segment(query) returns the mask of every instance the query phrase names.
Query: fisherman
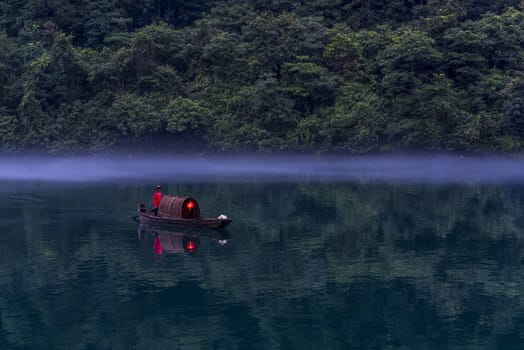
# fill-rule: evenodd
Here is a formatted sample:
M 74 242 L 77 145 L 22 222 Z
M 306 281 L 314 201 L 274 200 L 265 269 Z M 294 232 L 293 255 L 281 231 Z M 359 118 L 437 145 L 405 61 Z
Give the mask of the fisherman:
M 161 189 L 160 185 L 156 185 L 156 190 L 153 195 L 153 211 L 156 217 L 157 215 L 158 217 L 158 211 L 159 205 L 161 201 L 162 197 Z

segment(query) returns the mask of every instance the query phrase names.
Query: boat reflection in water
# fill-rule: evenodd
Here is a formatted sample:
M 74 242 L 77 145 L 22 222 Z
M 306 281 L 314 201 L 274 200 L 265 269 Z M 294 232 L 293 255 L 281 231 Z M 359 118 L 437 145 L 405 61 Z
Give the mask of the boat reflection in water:
M 230 235 L 226 232 L 222 231 L 206 230 L 182 230 L 182 229 L 175 231 L 149 225 L 140 224 L 138 227 L 138 235 L 139 239 L 145 239 L 152 236 L 153 238 L 153 248 L 155 255 L 174 254 L 186 254 L 191 255 L 197 252 L 200 247 L 201 239 L 207 239 L 212 241 L 216 241 L 219 245 L 226 245 L 230 239 Z

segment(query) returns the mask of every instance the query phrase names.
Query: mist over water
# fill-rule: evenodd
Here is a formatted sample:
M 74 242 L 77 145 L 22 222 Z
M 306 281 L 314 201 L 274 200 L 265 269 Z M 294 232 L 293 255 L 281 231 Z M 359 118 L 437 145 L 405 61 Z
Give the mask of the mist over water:
M 519 155 L 483 157 L 446 155 L 431 155 L 328 156 L 179 156 L 145 157 L 118 156 L 50 157 L 0 157 L 0 180 L 32 180 L 81 182 L 126 179 L 147 179 L 162 180 L 166 179 L 195 180 L 239 180 L 255 178 L 270 181 L 292 180 L 337 181 L 412 182 L 476 183 L 505 182 L 524 182 L 524 157 Z

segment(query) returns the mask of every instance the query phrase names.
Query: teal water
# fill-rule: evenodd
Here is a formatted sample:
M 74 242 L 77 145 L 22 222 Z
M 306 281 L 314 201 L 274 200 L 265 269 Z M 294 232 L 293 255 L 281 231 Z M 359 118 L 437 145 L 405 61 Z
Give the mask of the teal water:
M 132 219 L 137 202 L 150 202 L 153 184 L 141 180 L 97 183 L 0 182 L 0 349 L 522 349 L 524 335 L 524 187 L 517 184 L 449 184 L 288 181 L 284 183 L 257 179 L 235 182 L 164 182 L 164 193 L 190 195 L 198 200 L 204 216 L 229 215 L 234 221 L 225 231 L 162 231 L 140 226 Z M 155 250 L 155 240 L 163 246 L 162 252 Z

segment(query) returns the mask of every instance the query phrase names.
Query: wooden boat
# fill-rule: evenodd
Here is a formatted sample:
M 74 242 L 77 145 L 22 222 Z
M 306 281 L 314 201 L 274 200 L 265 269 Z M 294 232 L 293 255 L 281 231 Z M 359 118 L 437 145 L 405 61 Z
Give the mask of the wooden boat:
M 222 228 L 230 224 L 232 220 L 228 218 L 202 218 L 198 203 L 195 199 L 190 197 L 164 196 L 159 205 L 157 215 L 146 210 L 145 204 L 139 204 L 137 210 L 138 218 L 139 222 L 147 224 L 168 225 L 185 226 L 197 228 L 206 228 L 215 229 Z

